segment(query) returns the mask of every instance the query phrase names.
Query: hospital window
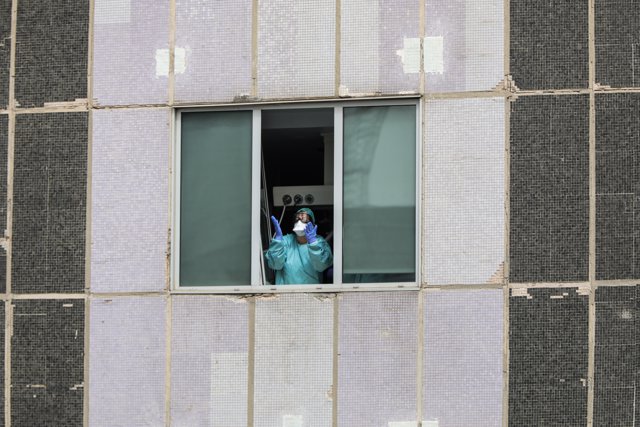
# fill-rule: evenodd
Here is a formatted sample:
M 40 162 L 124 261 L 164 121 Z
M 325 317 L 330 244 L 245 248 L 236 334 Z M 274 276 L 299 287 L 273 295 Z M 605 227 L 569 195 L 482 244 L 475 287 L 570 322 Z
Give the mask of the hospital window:
M 419 188 L 419 101 L 406 99 L 380 102 L 305 105 L 295 104 L 230 109 L 177 109 L 175 118 L 174 217 L 172 241 L 172 288 L 179 291 L 256 292 L 302 289 L 328 291 L 366 287 L 416 287 L 418 282 L 419 216 L 417 203 Z M 291 233 L 296 213 L 302 206 L 312 209 L 319 235 L 327 242 L 333 252 L 333 264 L 318 274 L 317 283 L 304 285 L 276 285 L 275 272 L 269 268 L 265 255 L 274 232 L 270 217 L 274 216 L 280 222 L 283 234 Z

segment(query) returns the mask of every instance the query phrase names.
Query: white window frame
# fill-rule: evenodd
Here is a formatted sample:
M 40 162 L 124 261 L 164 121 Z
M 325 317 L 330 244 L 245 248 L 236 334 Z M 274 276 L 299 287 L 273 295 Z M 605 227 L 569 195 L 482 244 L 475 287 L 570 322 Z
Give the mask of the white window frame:
M 173 153 L 171 185 L 172 203 L 170 273 L 170 288 L 172 293 L 183 294 L 221 294 L 314 292 L 373 291 L 396 290 L 400 289 L 415 290 L 420 288 L 421 278 L 421 245 L 422 237 L 421 214 L 422 172 L 422 112 L 423 104 L 419 97 L 400 97 L 336 101 L 336 100 L 305 102 L 269 103 L 175 108 L 173 116 L 174 137 L 172 145 Z M 415 242 L 415 282 L 406 282 L 342 284 L 342 280 L 343 160 L 343 108 L 354 107 L 401 106 L 414 105 L 416 113 L 415 171 L 416 175 L 415 214 L 416 237 Z M 262 254 L 260 226 L 261 144 L 262 125 L 261 113 L 265 110 L 307 109 L 310 108 L 332 108 L 334 112 L 334 167 L 333 256 L 334 282 L 330 284 L 283 285 L 261 284 L 260 252 Z M 178 282 L 180 259 L 180 230 L 181 122 L 181 113 L 207 111 L 252 111 L 252 155 L 251 262 L 251 284 L 240 286 L 219 285 L 203 286 L 180 286 Z

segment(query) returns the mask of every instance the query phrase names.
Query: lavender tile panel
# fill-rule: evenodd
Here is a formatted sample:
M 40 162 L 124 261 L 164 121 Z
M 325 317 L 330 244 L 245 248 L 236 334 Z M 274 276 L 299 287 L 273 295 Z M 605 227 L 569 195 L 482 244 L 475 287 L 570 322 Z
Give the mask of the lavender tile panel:
M 214 2 L 205 0 L 176 0 L 176 58 L 184 57 L 183 66 L 177 61 L 175 78 L 175 97 L 177 102 L 231 101 L 251 95 L 252 85 L 251 66 L 252 0 L 219 0 Z
M 11 31 L 11 18 L 12 0 L 0 0 L 0 40 L 3 40 L 0 44 L 0 109 L 6 108 L 8 104 L 9 81 L 10 63 L 10 55 L 11 45 L 10 41 Z
M 164 425 L 165 379 L 166 344 L 165 335 L 165 325 L 166 299 L 161 297 L 133 297 L 129 298 L 103 299 L 92 300 L 90 308 L 89 391 L 89 426 L 96 427 L 128 426 L 151 427 Z
M 169 32 L 169 0 L 94 0 L 93 95 L 98 105 L 154 104 L 165 103 L 168 98 L 168 54 Z
M 226 427 L 247 425 L 248 343 L 248 307 L 245 300 L 200 295 L 173 297 L 172 317 L 171 418 L 173 427 Z
M 51 426 L 79 427 L 83 425 L 84 373 L 84 336 L 85 314 L 84 299 L 58 299 L 54 300 L 13 300 L 13 325 L 11 339 L 11 425 L 16 427 Z
M 95 292 L 153 291 L 165 288 L 168 223 L 169 163 L 168 154 L 170 141 L 169 132 L 169 111 L 165 109 L 151 110 L 106 110 L 93 112 L 92 193 L 91 289 Z
M 258 98 L 286 98 L 332 96 L 335 92 L 335 0 L 317 0 L 313 2 L 292 2 L 288 0 L 259 0 L 258 51 Z
M 87 98 L 88 74 L 88 49 L 90 10 L 90 0 L 22 0 L 17 3 L 16 47 L 15 60 L 15 98 L 18 105 L 24 108 L 42 106 L 46 103 L 74 101 Z
M 424 184 L 426 191 L 426 203 L 424 239 L 425 254 L 423 270 L 427 283 L 432 285 L 501 283 L 503 276 L 504 252 L 504 160 L 505 138 L 504 133 L 505 107 L 503 98 L 489 99 L 443 100 L 428 101 L 426 108 L 426 175 Z
M 254 427 L 286 426 L 331 427 L 332 414 L 333 334 L 333 315 L 334 299 L 319 295 L 292 294 L 281 295 L 274 299 L 259 299 L 256 304 Z
M 12 274 L 13 292 L 20 293 L 83 292 L 85 285 L 86 205 L 87 173 L 88 113 L 84 112 L 69 113 L 21 114 L 16 116 L 14 163 Z
M 412 0 L 349 0 L 342 2 L 341 17 L 341 42 L 340 75 L 341 93 L 345 94 L 419 92 L 420 55 L 419 24 L 419 3 Z
M 503 0 L 425 0 L 426 36 L 424 51 L 425 63 L 426 89 L 431 92 L 443 92 L 489 90 L 495 87 L 504 77 L 504 35 Z
M 429 293 L 425 294 L 425 311 L 424 315 L 425 335 L 424 339 L 423 420 L 438 421 L 441 426 L 502 426 L 503 318 L 503 290 L 472 291 Z
M 338 394 L 338 426 L 358 426 L 387 427 L 392 422 L 408 422 L 417 420 L 416 399 L 416 372 L 418 298 L 417 292 L 404 291 L 381 293 L 353 293 L 341 294 L 339 302 Z

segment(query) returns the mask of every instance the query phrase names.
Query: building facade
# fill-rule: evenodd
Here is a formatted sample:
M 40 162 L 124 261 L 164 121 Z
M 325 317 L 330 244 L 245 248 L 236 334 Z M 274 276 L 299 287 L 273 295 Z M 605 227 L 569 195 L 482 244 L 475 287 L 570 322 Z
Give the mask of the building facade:
M 507 0 L 0 0 L 0 229 L 5 229 L 0 252 L 2 379 L 0 424 L 7 426 L 356 427 L 635 426 L 640 423 L 640 10 L 634 0 L 551 2 Z M 328 110 L 332 125 L 312 125 L 324 139 L 322 186 L 334 190 L 324 208 L 333 226 L 335 275 L 320 286 L 283 288 L 269 285 L 260 256 L 246 257 L 245 278 L 231 286 L 213 280 L 195 288 L 181 287 L 176 265 L 189 240 L 177 238 L 187 227 L 186 187 L 183 114 L 247 112 L 249 119 L 246 169 L 230 168 L 238 177 L 222 182 L 226 189 L 247 178 L 249 196 L 219 192 L 193 198 L 213 209 L 229 208 L 228 217 L 208 241 L 232 252 L 225 238 L 246 227 L 251 251 L 262 243 L 261 164 L 270 131 L 296 128 L 301 121 L 287 116 L 280 128 L 274 111 Z M 367 213 L 383 207 L 411 207 L 410 239 L 408 276 L 359 285 L 348 279 L 350 253 L 365 253 L 358 262 L 378 265 L 402 249 L 389 239 L 390 255 L 380 256 L 379 247 L 348 248 L 352 200 Z M 378 137 L 390 145 L 368 164 L 378 178 L 365 184 L 372 195 L 348 200 L 348 124 L 358 123 L 367 140 L 372 125 L 345 116 L 347 110 L 401 106 L 413 108 L 416 121 Z M 408 158 L 399 156 L 399 133 L 409 134 Z M 266 211 L 282 212 L 270 190 Z M 373 154 L 365 143 L 357 160 Z M 247 211 L 247 222 L 229 214 Z M 406 170 L 412 178 L 392 184 Z M 370 221 L 384 230 L 382 215 Z

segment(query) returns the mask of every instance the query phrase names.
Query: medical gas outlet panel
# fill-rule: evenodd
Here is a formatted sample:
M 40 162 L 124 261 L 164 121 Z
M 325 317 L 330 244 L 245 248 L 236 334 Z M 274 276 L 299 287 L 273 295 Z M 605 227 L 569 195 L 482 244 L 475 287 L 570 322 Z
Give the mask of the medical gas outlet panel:
M 320 186 L 287 186 L 273 187 L 273 198 L 275 206 L 306 206 L 333 205 L 333 185 L 322 185 Z

